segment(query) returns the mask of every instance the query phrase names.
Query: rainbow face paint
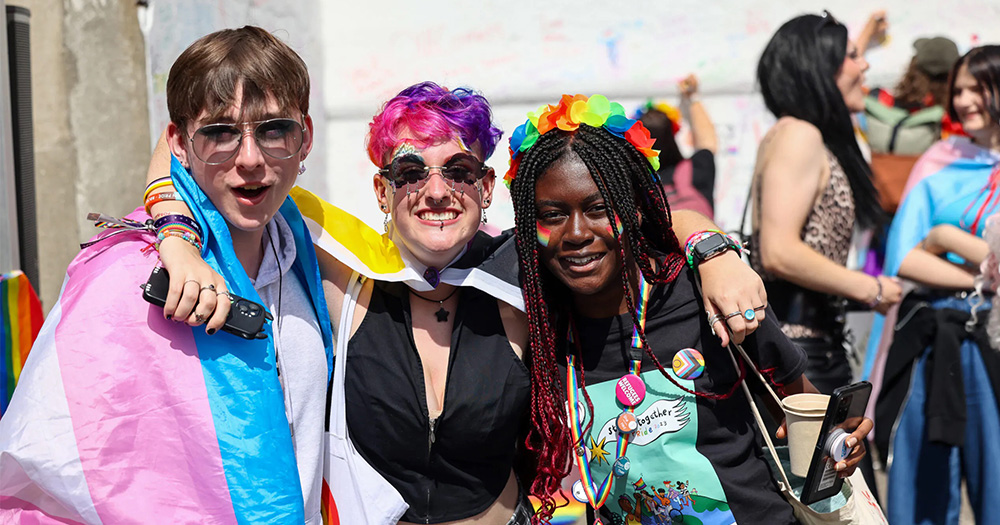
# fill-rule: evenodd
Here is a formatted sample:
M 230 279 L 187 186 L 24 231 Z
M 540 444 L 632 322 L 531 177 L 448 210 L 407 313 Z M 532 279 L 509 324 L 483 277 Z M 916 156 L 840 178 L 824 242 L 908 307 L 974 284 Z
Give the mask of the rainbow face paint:
M 617 213 L 614 214 L 615 230 L 616 228 L 620 235 L 623 231 L 623 225 Z M 606 227 L 609 234 L 614 235 L 614 230 L 610 224 Z
M 420 150 L 414 145 L 407 141 L 403 141 L 393 150 L 392 157 L 391 161 L 407 155 L 415 155 L 419 156 Z
M 536 223 L 536 234 L 538 243 L 544 247 L 548 246 L 550 242 L 551 231 L 540 224 Z

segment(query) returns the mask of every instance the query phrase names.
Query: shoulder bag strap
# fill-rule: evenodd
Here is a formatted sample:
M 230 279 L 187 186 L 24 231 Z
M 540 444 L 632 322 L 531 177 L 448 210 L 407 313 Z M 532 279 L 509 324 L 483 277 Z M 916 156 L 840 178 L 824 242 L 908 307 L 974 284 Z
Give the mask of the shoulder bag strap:
M 335 347 L 335 364 L 333 376 L 329 387 L 327 399 L 329 417 L 327 428 L 335 437 L 346 437 L 345 384 L 346 355 L 357 302 L 363 286 L 363 282 L 359 277 L 358 272 L 353 272 L 346 288 L 341 313 L 340 323 L 337 327 L 337 337 Z
M 792 485 L 790 484 L 786 473 L 760 414 L 759 410 L 753 398 L 745 381 L 741 385 L 762 435 L 775 463 L 783 481 L 785 488 L 791 489 Z M 781 401 L 757 367 L 743 349 L 741 345 L 736 344 L 731 341 L 729 346 L 731 350 L 735 348 L 764 386 L 766 390 L 778 404 L 781 407 Z M 739 367 L 732 350 L 730 351 L 729 355 L 734 366 L 738 371 Z

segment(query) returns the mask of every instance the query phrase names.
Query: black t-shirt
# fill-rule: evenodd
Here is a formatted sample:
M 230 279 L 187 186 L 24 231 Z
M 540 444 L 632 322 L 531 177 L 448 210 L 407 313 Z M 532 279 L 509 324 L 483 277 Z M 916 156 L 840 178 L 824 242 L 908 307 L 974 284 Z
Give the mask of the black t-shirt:
M 649 356 L 644 354 L 641 370 L 647 391 L 644 401 L 634 410 L 640 424 L 625 454 L 632 464 L 626 478 L 614 478 L 613 489 L 600 513 L 603 521 L 616 524 L 638 523 L 645 524 L 670 523 L 682 516 L 696 516 L 702 523 L 796 523 L 791 508 L 781 495 L 764 458 L 756 423 L 741 387 L 726 400 L 698 398 L 680 390 L 664 377 Z M 670 376 L 690 390 L 722 394 L 731 390 L 739 374 L 707 324 L 706 314 L 694 286 L 694 273 L 685 268 L 673 283 L 655 286 L 649 301 L 645 333 L 651 349 Z M 615 396 L 615 384 L 628 370 L 632 331 L 631 315 L 625 314 L 608 319 L 576 319 L 587 390 L 594 405 L 593 428 L 585 435 L 590 467 L 597 485 L 608 475 L 615 460 L 615 418 L 623 411 Z M 780 385 L 796 380 L 805 369 L 806 355 L 783 335 L 769 309 L 764 323 L 742 344 L 750 357 Z M 675 352 L 692 347 L 704 355 L 704 374 L 692 381 L 678 378 L 670 366 Z M 561 377 L 565 377 L 565 355 L 559 356 Z

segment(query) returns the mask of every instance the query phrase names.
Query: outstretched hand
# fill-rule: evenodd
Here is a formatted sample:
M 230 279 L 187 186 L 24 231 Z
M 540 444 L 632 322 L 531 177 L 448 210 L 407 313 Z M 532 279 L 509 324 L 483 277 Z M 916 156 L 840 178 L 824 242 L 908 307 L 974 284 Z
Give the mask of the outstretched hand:
M 765 317 L 765 307 L 767 303 L 767 294 L 761 279 L 739 256 L 736 252 L 729 251 L 701 263 L 698 268 L 702 288 L 703 300 L 711 327 L 723 346 L 728 346 L 731 332 L 733 343 L 742 343 L 746 336 L 754 332 Z
M 224 278 L 205 262 L 196 248 L 188 242 L 178 237 L 168 236 L 160 244 L 159 251 L 161 260 L 170 277 L 169 289 L 163 310 L 165 318 L 185 322 L 192 327 L 205 324 L 206 333 L 212 335 L 224 325 L 231 306 Z

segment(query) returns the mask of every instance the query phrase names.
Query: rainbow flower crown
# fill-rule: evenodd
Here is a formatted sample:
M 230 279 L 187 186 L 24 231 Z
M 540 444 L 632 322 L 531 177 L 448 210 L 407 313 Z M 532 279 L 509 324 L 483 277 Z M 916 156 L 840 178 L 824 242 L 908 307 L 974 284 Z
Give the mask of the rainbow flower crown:
M 510 166 L 503 180 L 509 189 L 515 177 L 520 161 L 520 154 L 530 149 L 540 136 L 554 129 L 574 131 L 583 123 L 593 127 L 603 127 L 613 134 L 626 140 L 645 156 L 655 171 L 659 169 L 659 151 L 652 149 L 654 142 L 646 128 L 637 120 L 628 118 L 622 105 L 616 102 L 610 102 L 605 96 L 596 94 L 589 97 L 578 95 L 563 95 L 558 104 L 542 106 L 534 112 L 529 113 L 527 121 L 515 129 L 510 138 Z
M 656 110 L 666 115 L 671 122 L 672 132 L 675 135 L 680 130 L 681 114 L 677 108 L 663 101 L 656 101 L 649 99 L 644 105 L 637 108 L 633 116 L 634 119 L 638 119 L 644 114 L 652 110 Z

